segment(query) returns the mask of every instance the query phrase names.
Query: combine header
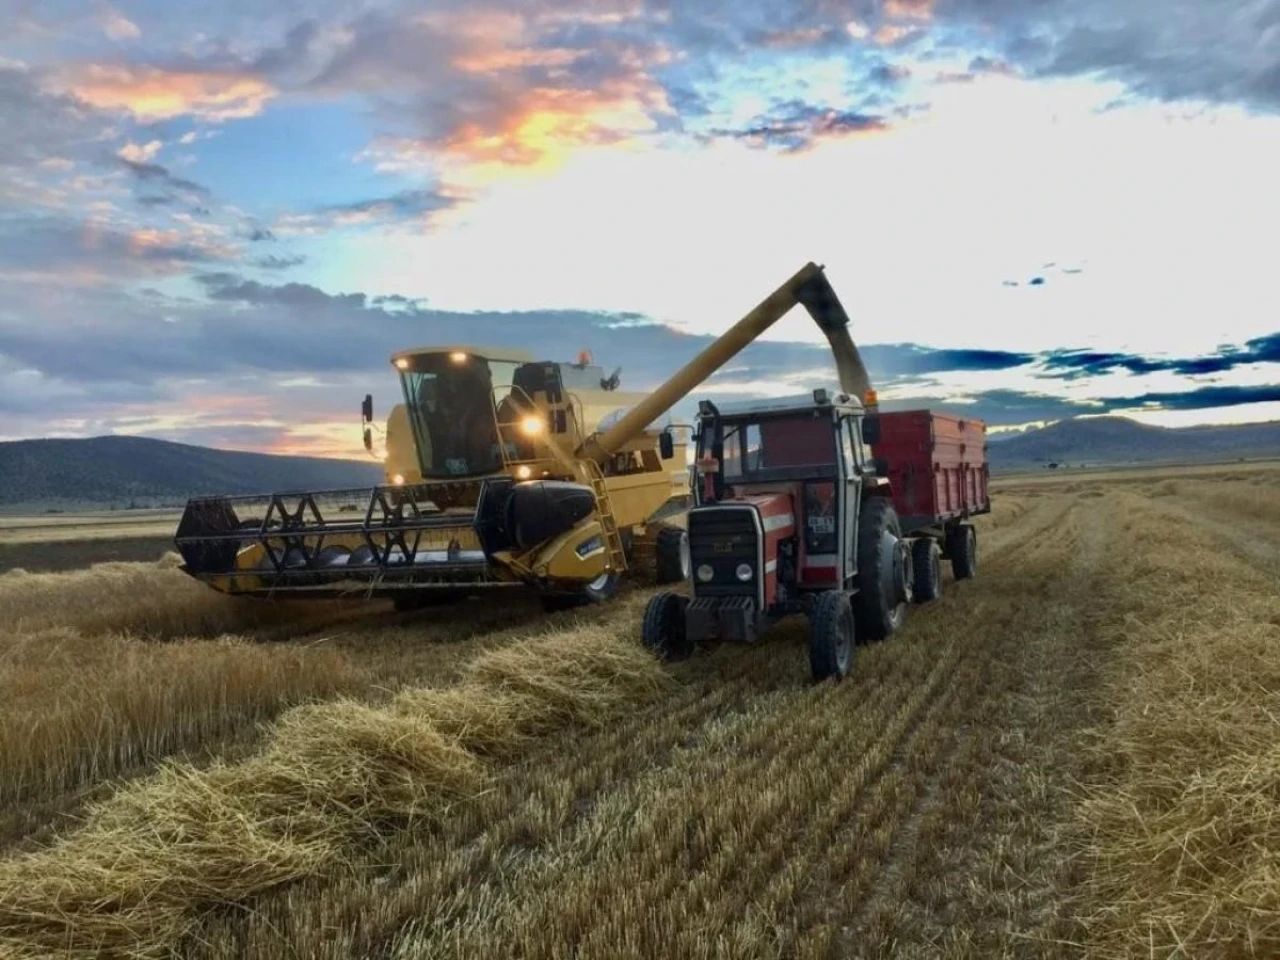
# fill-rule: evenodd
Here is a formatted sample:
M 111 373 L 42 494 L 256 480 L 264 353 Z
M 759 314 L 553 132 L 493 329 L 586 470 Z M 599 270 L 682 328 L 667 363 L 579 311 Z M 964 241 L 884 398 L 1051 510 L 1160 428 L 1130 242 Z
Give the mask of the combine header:
M 370 489 L 194 499 L 189 502 L 174 537 L 188 574 L 225 593 L 258 596 L 391 596 L 400 608 L 451 600 L 481 590 L 531 587 L 551 610 L 609 599 L 626 569 L 649 557 L 657 583 L 688 581 L 692 575 L 688 534 L 661 519 L 687 507 L 690 474 L 685 441 L 676 442 L 676 425 L 655 426 L 673 407 L 797 304 L 802 304 L 828 338 L 844 385 L 867 389 L 867 375 L 848 332 L 848 317 L 820 267 L 810 262 L 652 394 L 617 394 L 618 370 L 608 377 L 584 357 L 578 364 L 536 360 L 518 351 L 453 346 L 415 349 L 392 356 L 405 398 L 387 420 L 386 483 Z M 372 400 L 364 398 L 365 444 L 371 448 Z

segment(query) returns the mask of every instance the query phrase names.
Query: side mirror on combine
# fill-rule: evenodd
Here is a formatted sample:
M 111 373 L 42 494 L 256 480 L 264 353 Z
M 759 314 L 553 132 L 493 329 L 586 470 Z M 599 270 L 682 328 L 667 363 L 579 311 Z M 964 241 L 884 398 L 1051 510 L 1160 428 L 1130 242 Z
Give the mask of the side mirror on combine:
M 666 428 L 659 436 L 659 446 L 660 454 L 662 459 L 671 459 L 674 455 L 674 439 L 670 428 Z
M 370 423 L 373 419 L 373 400 L 370 394 L 367 393 L 362 403 L 362 418 L 365 423 Z
M 865 416 L 862 423 L 862 436 L 864 443 L 871 446 L 875 446 L 881 442 L 881 424 L 879 415 Z
M 365 427 L 363 431 L 363 443 L 365 448 L 369 453 L 373 453 L 372 435 L 370 427 Z

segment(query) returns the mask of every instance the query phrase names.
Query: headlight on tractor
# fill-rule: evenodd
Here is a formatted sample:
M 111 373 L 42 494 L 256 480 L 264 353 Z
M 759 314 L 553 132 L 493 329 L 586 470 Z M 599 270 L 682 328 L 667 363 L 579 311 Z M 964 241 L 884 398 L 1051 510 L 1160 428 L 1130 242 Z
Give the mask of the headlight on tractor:
M 743 563 L 736 567 L 735 574 L 738 579 L 743 582 L 751 581 L 753 574 L 752 568 L 749 564 Z
M 543 433 L 546 425 L 542 419 L 536 416 L 527 416 L 521 422 L 521 429 L 524 434 L 528 436 L 537 436 Z
M 697 567 L 696 573 L 698 580 L 705 583 L 711 581 L 714 576 L 714 570 L 709 564 L 702 564 Z

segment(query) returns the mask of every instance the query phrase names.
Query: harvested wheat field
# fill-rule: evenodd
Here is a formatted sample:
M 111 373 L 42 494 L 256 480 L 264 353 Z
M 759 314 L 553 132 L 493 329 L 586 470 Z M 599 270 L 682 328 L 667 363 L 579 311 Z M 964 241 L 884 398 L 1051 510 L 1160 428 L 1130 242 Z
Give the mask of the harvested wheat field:
M 636 587 L 611 607 L 545 617 L 531 604 L 472 604 L 400 616 L 381 606 L 235 604 L 192 585 L 170 564 L 111 564 L 73 573 L 0 575 L 0 605 L 8 625 L 0 656 L 0 956 L 371 957 L 479 957 L 1276 956 L 1280 938 L 1280 470 L 1220 468 L 1188 476 L 1132 471 L 1116 477 L 1009 478 L 995 488 L 994 515 L 981 521 L 979 578 L 945 585 L 942 601 L 911 609 L 906 628 L 888 642 L 860 647 L 852 676 L 841 684 L 810 684 L 802 621 L 783 624 L 757 648 L 717 647 L 678 665 L 658 665 L 638 644 L 638 620 L 648 593 Z

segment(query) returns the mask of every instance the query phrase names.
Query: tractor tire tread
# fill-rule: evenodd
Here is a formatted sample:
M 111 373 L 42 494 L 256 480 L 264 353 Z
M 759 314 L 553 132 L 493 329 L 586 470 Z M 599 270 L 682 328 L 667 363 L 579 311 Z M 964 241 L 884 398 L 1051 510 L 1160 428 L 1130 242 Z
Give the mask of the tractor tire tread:
M 664 660 L 681 660 L 691 655 L 694 645 L 688 640 L 684 627 L 683 614 L 687 599 L 679 594 L 664 591 L 653 596 L 646 606 L 641 627 L 641 638 L 644 646 Z
M 884 556 L 879 544 L 886 529 L 901 538 L 900 524 L 891 500 L 885 497 L 875 496 L 864 501 L 860 511 L 857 535 L 858 572 L 856 579 L 859 588 L 853 606 L 859 642 L 871 642 L 887 638 L 896 631 L 895 612 L 900 604 L 892 598 L 886 596 L 881 586 L 890 578 L 892 571 L 887 573 L 883 570 Z
M 828 679 L 842 680 L 847 675 L 851 667 L 856 635 L 855 618 L 847 595 L 842 591 L 832 590 L 820 594 L 814 602 L 811 612 L 809 626 L 809 648 L 811 672 L 814 682 L 820 683 Z M 845 663 L 841 665 L 838 650 L 841 634 L 846 627 L 849 631 L 849 653 Z
M 655 554 L 656 582 L 661 585 L 683 582 L 687 576 L 687 571 L 683 569 L 682 558 L 682 551 L 687 550 L 687 530 L 672 526 L 664 526 L 658 530 L 655 542 Z

